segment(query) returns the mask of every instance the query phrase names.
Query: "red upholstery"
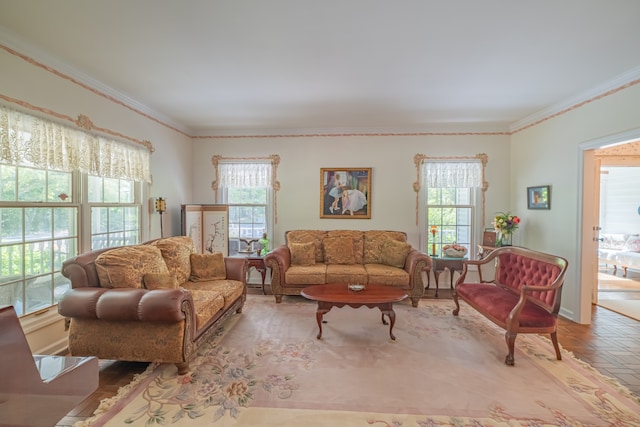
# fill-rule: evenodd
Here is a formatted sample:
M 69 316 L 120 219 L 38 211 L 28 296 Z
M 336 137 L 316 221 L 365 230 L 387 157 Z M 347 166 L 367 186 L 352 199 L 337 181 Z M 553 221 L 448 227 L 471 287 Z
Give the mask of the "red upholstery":
M 514 365 L 514 346 L 517 333 L 550 333 L 557 359 L 561 359 L 556 333 L 557 316 L 560 308 L 561 290 L 568 263 L 564 258 L 519 247 L 502 247 L 491 252 L 486 258 L 477 261 L 465 260 L 462 273 L 455 286 L 453 296 L 456 307 L 452 313 L 458 316 L 460 309 L 460 298 L 497 325 L 504 328 L 508 351 L 505 361 L 508 365 Z M 467 280 L 468 268 L 471 264 L 478 268 L 478 280 Z

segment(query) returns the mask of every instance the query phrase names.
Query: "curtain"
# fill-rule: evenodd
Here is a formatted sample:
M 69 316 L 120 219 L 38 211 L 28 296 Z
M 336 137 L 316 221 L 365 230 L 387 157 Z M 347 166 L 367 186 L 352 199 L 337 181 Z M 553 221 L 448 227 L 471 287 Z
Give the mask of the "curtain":
M 16 166 L 29 166 L 44 169 L 70 172 L 76 171 L 102 177 L 124 179 L 136 181 L 151 182 L 150 163 L 150 151 L 145 147 L 140 147 L 110 139 L 11 109 L 0 105 L 0 162 Z
M 273 184 L 272 181 L 272 167 L 271 163 L 262 162 L 248 163 L 232 163 L 234 162 L 224 163 L 220 162 L 218 171 L 219 177 L 219 188 L 271 188 Z
M 482 161 L 446 161 L 432 162 L 423 162 L 422 169 L 422 176 L 423 184 L 428 188 L 482 188 L 483 184 L 482 173 Z

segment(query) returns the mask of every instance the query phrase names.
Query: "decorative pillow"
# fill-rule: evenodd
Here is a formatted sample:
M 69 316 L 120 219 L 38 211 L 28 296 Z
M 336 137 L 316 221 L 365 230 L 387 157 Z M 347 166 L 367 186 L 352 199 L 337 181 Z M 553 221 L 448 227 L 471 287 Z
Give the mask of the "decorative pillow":
M 325 262 L 328 264 L 355 264 L 355 259 L 353 251 L 353 239 L 346 237 L 328 237 L 323 240 Z
M 143 279 L 144 287 L 151 290 L 160 289 L 179 289 L 179 284 L 174 273 L 168 272 L 166 273 L 148 273 L 144 274 Z
M 623 250 L 624 251 L 636 252 L 640 252 L 640 236 L 630 236 L 625 243 Z
M 112 249 L 102 253 L 97 257 L 95 263 L 100 285 L 101 287 L 110 288 L 141 288 L 143 284 L 143 277 L 145 273 L 167 273 L 168 269 L 162 257 L 161 252 L 156 246 L 150 245 L 136 245 Z
M 314 242 L 310 242 L 306 243 L 289 243 L 288 247 L 289 247 L 291 254 L 291 265 L 314 265 L 316 260 L 315 253 L 316 251 Z
M 179 283 L 183 283 L 188 280 L 191 272 L 190 255 L 196 251 L 192 238 L 188 236 L 176 236 L 172 237 L 160 239 L 152 243 L 159 248 L 169 271 L 174 273 Z
M 208 254 L 199 254 L 195 253 L 190 255 L 191 271 L 191 275 L 190 280 L 193 281 L 226 279 L 226 271 L 224 257 L 220 251 Z
M 380 258 L 382 264 L 400 268 L 404 267 L 406 257 L 411 249 L 411 244 L 391 239 L 386 239 L 382 244 Z
M 397 240 L 397 241 L 406 242 L 406 234 L 403 232 L 390 231 L 374 230 L 369 230 L 364 232 L 364 249 L 363 264 L 380 264 L 381 262 L 380 256 L 382 244 L 388 239 Z

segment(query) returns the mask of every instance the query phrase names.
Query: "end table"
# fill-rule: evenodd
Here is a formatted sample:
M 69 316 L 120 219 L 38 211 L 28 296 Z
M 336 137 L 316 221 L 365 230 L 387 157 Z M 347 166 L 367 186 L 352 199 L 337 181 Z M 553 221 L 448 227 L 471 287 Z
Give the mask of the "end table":
M 261 275 L 262 281 L 262 291 L 265 296 L 266 294 L 265 287 L 265 283 L 267 268 L 264 262 L 264 257 L 259 255 L 249 254 L 244 254 L 238 253 L 237 257 L 246 258 L 248 261 L 248 265 L 247 276 L 248 276 L 252 267 L 256 269 Z M 247 284 L 248 282 L 248 277 L 247 278 Z
M 445 269 L 449 270 L 450 276 L 450 288 L 453 289 L 453 277 L 455 272 L 461 273 L 463 269 L 463 261 L 467 259 L 466 257 L 432 257 L 432 269 L 434 276 L 436 289 L 435 292 L 435 297 L 438 298 L 439 280 L 439 276 Z M 427 286 L 425 290 L 429 289 L 430 285 L 430 276 L 427 274 Z

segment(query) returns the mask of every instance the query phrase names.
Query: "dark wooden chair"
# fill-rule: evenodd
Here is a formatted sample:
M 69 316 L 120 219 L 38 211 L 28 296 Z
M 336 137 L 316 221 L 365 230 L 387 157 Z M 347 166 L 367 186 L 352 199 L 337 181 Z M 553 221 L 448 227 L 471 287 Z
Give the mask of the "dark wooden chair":
M 53 426 L 83 400 L 98 388 L 98 360 L 94 357 L 73 357 L 38 355 L 33 356 L 13 306 L 0 307 L 0 426 Z

